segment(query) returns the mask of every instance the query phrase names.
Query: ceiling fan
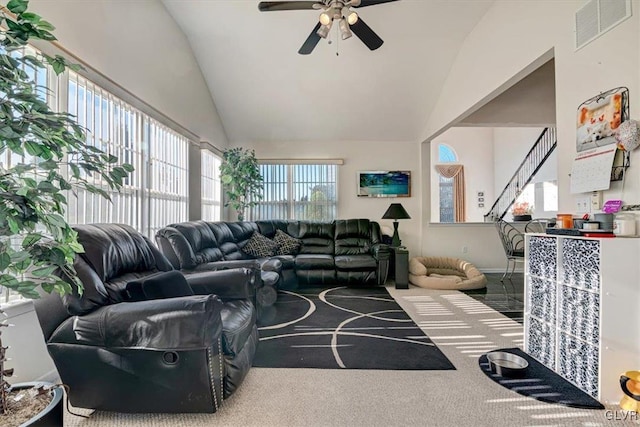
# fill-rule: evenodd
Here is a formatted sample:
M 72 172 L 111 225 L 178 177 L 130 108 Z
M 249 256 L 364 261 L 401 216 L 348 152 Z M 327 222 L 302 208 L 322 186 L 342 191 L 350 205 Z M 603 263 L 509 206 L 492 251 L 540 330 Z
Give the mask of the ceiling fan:
M 299 50 L 298 54 L 307 55 L 311 53 L 321 38 L 327 38 L 333 23 L 337 19 L 342 40 L 350 38 L 354 34 L 372 51 L 382 46 L 383 40 L 350 8 L 358 8 L 393 2 L 399 0 L 318 0 L 316 1 L 263 1 L 258 4 L 260 12 L 294 10 L 322 10 L 319 17 L 319 21 Z

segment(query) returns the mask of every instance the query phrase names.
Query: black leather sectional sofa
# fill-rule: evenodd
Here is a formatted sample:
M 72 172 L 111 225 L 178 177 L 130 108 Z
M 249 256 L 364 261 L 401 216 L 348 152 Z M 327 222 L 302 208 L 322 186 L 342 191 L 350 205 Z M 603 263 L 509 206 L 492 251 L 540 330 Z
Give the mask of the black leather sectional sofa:
M 277 272 L 281 275 L 276 287 L 282 289 L 293 289 L 299 286 L 323 286 L 337 284 L 353 286 L 364 286 L 383 285 L 387 277 L 389 265 L 389 247 L 382 243 L 379 224 L 367 219 L 348 219 L 329 222 L 287 221 L 276 220 L 249 222 L 217 222 L 195 221 L 173 224 L 160 230 L 156 236 L 158 246 L 176 268 L 188 273 L 234 267 L 248 263 L 257 263 L 265 269 Z M 300 248 L 296 253 L 289 255 L 276 255 L 266 258 L 255 258 L 242 250 L 256 232 L 272 240 L 279 230 L 300 241 Z
M 198 221 L 172 225 L 159 231 L 156 238 L 162 253 L 145 237 L 128 226 L 116 224 L 93 224 L 74 227 L 86 252 L 77 256 L 74 264 L 85 291 L 63 296 L 43 293 L 34 303 L 46 344 L 63 383 L 68 384 L 68 402 L 78 407 L 121 412 L 215 412 L 240 385 L 252 364 L 258 342 L 257 321 L 261 306 L 273 303 L 266 296 L 275 296 L 276 289 L 339 284 L 354 286 L 383 285 L 386 279 L 389 260 L 389 247 L 381 243 L 379 224 L 365 219 L 319 223 L 302 221 L 214 222 Z M 259 237 L 268 244 L 278 234 L 296 247 L 295 254 L 253 258 L 245 252 L 253 237 Z
M 186 277 L 176 270 L 149 240 L 128 226 L 115 224 L 97 224 L 74 227 L 86 252 L 76 258 L 75 267 L 84 288 L 83 295 L 44 294 L 34 302 L 47 347 L 63 383 L 69 386 L 68 397 L 71 404 L 78 407 L 121 412 L 215 412 L 242 382 L 252 363 L 258 342 L 255 303 L 255 274 L 248 268 L 239 268 L 216 272 L 205 272 Z

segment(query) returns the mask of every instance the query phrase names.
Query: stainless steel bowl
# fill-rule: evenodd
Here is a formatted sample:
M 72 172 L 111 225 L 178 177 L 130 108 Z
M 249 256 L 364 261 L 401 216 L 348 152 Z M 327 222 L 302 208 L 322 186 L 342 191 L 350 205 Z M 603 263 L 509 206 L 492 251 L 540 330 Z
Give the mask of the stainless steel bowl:
M 523 377 L 526 372 L 529 363 L 523 358 L 517 355 L 511 353 L 499 351 L 495 351 L 487 353 L 487 357 L 492 372 L 501 376 L 510 377 Z

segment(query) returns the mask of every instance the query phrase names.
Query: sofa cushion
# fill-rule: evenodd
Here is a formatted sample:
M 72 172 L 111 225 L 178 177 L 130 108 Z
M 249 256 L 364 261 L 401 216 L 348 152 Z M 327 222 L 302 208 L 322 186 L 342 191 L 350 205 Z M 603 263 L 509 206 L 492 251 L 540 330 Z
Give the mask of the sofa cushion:
M 253 234 L 246 244 L 243 246 L 242 251 L 247 254 L 257 258 L 266 257 L 270 257 L 276 254 L 277 245 L 275 242 L 256 231 Z
M 295 262 L 297 270 L 308 270 L 323 269 L 327 270 L 335 268 L 334 259 L 332 255 L 316 254 L 301 254 L 296 257 Z
M 370 221 L 367 219 L 351 219 L 347 220 L 335 220 L 335 255 L 355 255 L 370 254 L 371 242 Z
M 377 267 L 377 263 L 374 257 L 370 255 L 341 255 L 335 257 L 335 264 L 337 269 L 344 270 L 375 270 Z
M 273 240 L 277 244 L 276 255 L 295 255 L 299 252 L 301 245 L 301 241 L 293 237 L 278 229 L 275 233 Z
M 148 271 L 156 267 L 156 257 L 159 253 L 146 238 L 129 226 L 118 224 L 90 224 L 74 226 L 75 230 L 78 234 L 78 240 L 83 246 L 85 250 L 81 255 L 95 271 L 100 279 L 105 282 L 127 273 Z M 166 271 L 172 269 L 167 260 L 160 255 L 162 259 L 167 265 Z
M 334 255 L 334 223 L 304 222 L 299 222 L 299 233 L 297 237 L 302 240 L 302 245 L 300 251 L 301 254 L 319 254 Z
M 234 225 L 234 223 L 216 222 L 209 222 L 208 225 L 215 236 L 219 248 L 223 255 L 223 260 L 234 260 L 251 258 L 240 249 L 251 236 L 253 232 L 257 228 L 254 223 L 241 223 L 245 225 Z
M 291 255 L 276 255 L 272 258 L 275 259 L 280 260 L 282 264 L 282 270 L 287 270 L 294 269 L 295 267 L 295 257 Z

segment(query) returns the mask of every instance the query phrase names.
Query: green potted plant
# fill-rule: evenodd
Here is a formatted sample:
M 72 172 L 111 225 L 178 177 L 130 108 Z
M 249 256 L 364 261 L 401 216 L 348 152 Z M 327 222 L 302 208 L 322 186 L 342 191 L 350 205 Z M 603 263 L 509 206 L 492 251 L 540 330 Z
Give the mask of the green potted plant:
M 254 150 L 247 150 L 239 147 L 225 150 L 223 154 L 223 158 L 220 167 L 220 178 L 225 190 L 226 198 L 225 206 L 231 206 L 234 210 L 239 221 L 244 221 L 245 209 L 257 204 L 262 198 L 263 181 L 255 154 Z
M 14 291 L 27 298 L 38 298 L 38 287 L 47 292 L 69 293 L 76 289 L 81 295 L 83 287 L 73 266 L 75 255 L 83 251 L 75 232 L 64 218 L 67 197 L 79 188 L 109 198 L 106 189 L 120 189 L 124 179 L 133 169 L 131 165 L 117 165 L 118 159 L 86 143 L 86 132 L 70 115 L 53 111 L 46 102 L 47 87 L 37 86 L 30 75 L 49 65 L 57 75 L 67 68 L 78 69 L 76 65 L 70 64 L 61 56 L 36 56 L 28 54 L 24 49 L 31 39 L 54 40 L 53 26 L 36 14 L 28 11 L 28 0 L 10 0 L 0 13 L 0 155 L 22 160 L 14 164 L 5 164 L 0 159 L 0 287 Z M 24 422 L 13 418 L 9 407 L 14 403 L 8 396 L 8 384 L 4 378 L 13 372 L 4 368 L 6 349 L 0 341 L 0 425 L 11 425 Z M 102 182 L 100 186 L 90 184 L 97 178 Z

